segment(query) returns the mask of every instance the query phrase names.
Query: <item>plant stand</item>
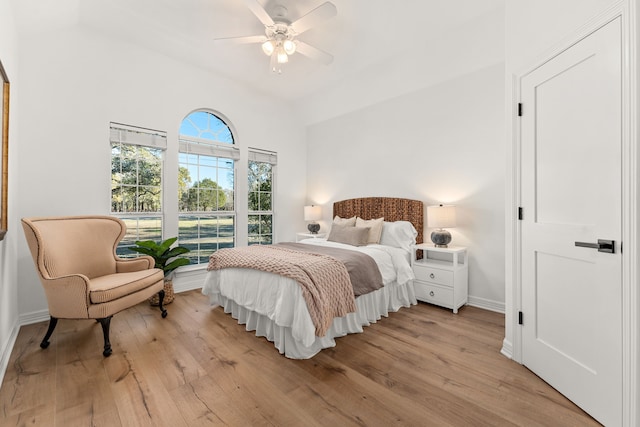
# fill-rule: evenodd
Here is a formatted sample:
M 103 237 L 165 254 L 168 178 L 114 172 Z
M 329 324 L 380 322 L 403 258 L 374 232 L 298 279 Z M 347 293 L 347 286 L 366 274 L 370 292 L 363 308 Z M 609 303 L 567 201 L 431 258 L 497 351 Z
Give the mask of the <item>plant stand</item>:
M 164 291 L 165 293 L 163 301 L 163 305 L 167 305 L 173 301 L 175 297 L 174 292 L 173 283 L 171 279 L 169 279 L 164 281 Z M 154 294 L 151 298 L 149 298 L 150 305 L 155 306 L 159 306 L 159 298 L 158 294 Z

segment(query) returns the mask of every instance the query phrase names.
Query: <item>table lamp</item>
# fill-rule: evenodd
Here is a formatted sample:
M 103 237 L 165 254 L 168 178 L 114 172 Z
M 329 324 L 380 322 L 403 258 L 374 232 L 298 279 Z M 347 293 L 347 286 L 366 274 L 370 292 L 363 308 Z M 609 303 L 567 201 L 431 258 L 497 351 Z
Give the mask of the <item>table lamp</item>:
M 319 206 L 312 205 L 310 206 L 304 206 L 304 221 L 310 221 L 307 228 L 313 234 L 317 234 L 320 229 L 320 225 L 316 221 L 320 220 L 322 216 L 321 207 Z
M 451 228 L 456 226 L 456 215 L 455 206 L 451 205 L 444 205 L 440 204 L 435 206 L 427 206 L 427 226 L 430 228 L 437 228 L 431 234 L 431 239 L 435 246 L 438 247 L 446 248 L 451 241 L 451 234 L 443 228 Z

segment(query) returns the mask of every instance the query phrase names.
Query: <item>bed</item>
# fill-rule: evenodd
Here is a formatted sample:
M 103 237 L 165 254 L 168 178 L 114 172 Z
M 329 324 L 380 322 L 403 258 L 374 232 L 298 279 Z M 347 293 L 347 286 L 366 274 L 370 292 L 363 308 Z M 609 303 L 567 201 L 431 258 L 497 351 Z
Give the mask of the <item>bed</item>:
M 323 349 L 336 346 L 335 338 L 349 334 L 363 332 L 363 328 L 402 308 L 417 304 L 412 281 L 413 275 L 410 266 L 410 249 L 405 240 L 395 246 L 380 244 L 355 247 L 323 239 L 307 239 L 299 243 L 308 247 L 319 245 L 354 250 L 370 255 L 380 267 L 383 285 L 380 289 L 355 297 L 355 311 L 334 319 L 320 337 L 316 333 L 317 327 L 312 320 L 300 285 L 296 280 L 273 273 L 247 268 L 227 268 L 208 271 L 203 286 L 202 293 L 208 296 L 211 304 L 214 308 L 219 306 L 246 327 L 246 331 L 255 331 L 256 336 L 263 337 L 272 342 L 281 354 L 294 359 L 309 359 Z M 389 243 L 389 237 L 395 228 L 401 226 L 406 229 L 407 222 L 412 224 L 416 243 L 423 243 L 423 202 L 415 200 L 379 197 L 341 200 L 333 204 L 333 217 L 346 218 L 358 217 L 366 221 L 384 217 L 383 238 L 380 243 Z M 394 266 L 395 272 L 390 271 L 389 260 Z

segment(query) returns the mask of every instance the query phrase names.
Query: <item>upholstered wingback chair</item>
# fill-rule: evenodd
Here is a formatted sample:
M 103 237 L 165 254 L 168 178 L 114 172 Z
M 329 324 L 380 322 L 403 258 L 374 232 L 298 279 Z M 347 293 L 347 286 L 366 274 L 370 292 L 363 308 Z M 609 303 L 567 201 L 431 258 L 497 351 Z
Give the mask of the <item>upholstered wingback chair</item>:
M 59 318 L 70 319 L 95 319 L 101 323 L 104 337 L 104 356 L 108 357 L 112 352 L 109 337 L 110 319 L 114 314 L 139 303 L 158 293 L 162 318 L 166 317 L 167 311 L 162 307 L 164 275 L 162 270 L 154 267 L 154 259 L 149 256 L 127 259 L 119 258 L 116 254 L 116 247 L 126 232 L 126 226 L 120 219 L 108 216 L 70 216 L 62 217 L 23 218 L 22 223 L 28 245 L 45 291 L 50 315 L 49 328 L 40 346 L 46 348 Z

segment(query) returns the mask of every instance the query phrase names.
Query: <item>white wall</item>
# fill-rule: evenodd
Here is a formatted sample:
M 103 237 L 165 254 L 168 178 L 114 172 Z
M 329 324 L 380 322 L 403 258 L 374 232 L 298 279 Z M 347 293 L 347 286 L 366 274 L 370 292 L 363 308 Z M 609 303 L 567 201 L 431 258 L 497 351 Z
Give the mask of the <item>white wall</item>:
M 296 102 L 297 109 L 303 122 L 309 124 L 327 120 L 405 94 L 409 94 L 419 89 L 433 86 L 504 61 L 504 8 L 498 8 L 462 25 L 447 29 L 429 40 L 411 40 L 401 46 L 394 46 L 397 51 L 393 58 L 365 69 L 354 70 L 343 77 L 339 85 L 301 99 Z
M 459 227 L 451 230 L 454 244 L 468 246 L 470 251 L 470 302 L 496 310 L 504 310 L 504 160 L 504 9 L 498 9 L 462 26 L 448 30 L 429 44 L 412 46 L 410 51 L 399 52 L 398 61 L 390 61 L 372 70 L 355 73 L 339 88 L 306 99 L 300 110 L 308 125 L 308 201 L 324 205 L 325 228 L 331 216 L 331 203 L 345 198 L 369 196 L 407 197 L 424 200 L 425 206 L 442 202 L 455 203 L 459 208 Z M 427 241 L 431 230 L 424 229 Z
M 331 202 L 348 198 L 372 196 L 401 197 L 422 200 L 425 206 L 442 202 L 457 204 L 460 225 L 451 231 L 454 244 L 468 246 L 470 254 L 469 277 L 472 302 L 501 310 L 504 299 L 504 136 L 503 110 L 504 88 L 504 69 L 501 63 L 496 65 L 347 114 L 309 127 L 307 132 L 308 150 L 308 201 L 323 205 L 324 229 L 331 220 Z M 425 230 L 427 240 L 431 230 Z
M 17 35 L 13 20 L 13 14 L 9 2 L 0 0 L 0 59 L 11 83 L 9 138 L 9 149 L 10 159 L 9 163 L 8 216 L 8 232 L 0 245 L 0 383 L 1 383 L 19 327 L 18 322 L 19 315 L 18 308 L 18 294 L 16 268 L 16 247 L 21 231 L 18 224 L 16 207 L 18 182 L 15 176 L 17 155 L 19 151 L 18 140 L 18 112 L 16 107 L 20 89 L 18 76 Z
M 167 131 L 169 147 L 166 153 L 165 172 L 165 237 L 177 236 L 177 206 L 167 203 L 177 192 L 177 133 L 180 122 L 191 111 L 198 108 L 213 108 L 231 121 L 242 157 L 237 167 L 237 245 L 246 243 L 246 181 L 245 177 L 247 146 L 278 151 L 275 239 L 294 239 L 296 229 L 303 226 L 302 209 L 306 194 L 304 128 L 290 119 L 292 112 L 287 106 L 248 91 L 231 81 L 125 42 L 117 41 L 78 26 L 37 35 L 22 41 L 20 51 L 20 78 L 24 85 L 18 106 L 20 113 L 21 148 L 17 173 L 20 184 L 17 217 L 55 215 L 108 214 L 110 209 L 110 147 L 108 137 L 110 121 Z M 41 319 L 46 302 L 24 239 L 21 235 L 18 244 L 18 271 L 19 311 L 24 321 Z

